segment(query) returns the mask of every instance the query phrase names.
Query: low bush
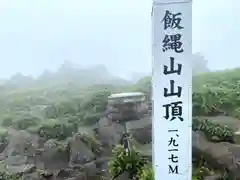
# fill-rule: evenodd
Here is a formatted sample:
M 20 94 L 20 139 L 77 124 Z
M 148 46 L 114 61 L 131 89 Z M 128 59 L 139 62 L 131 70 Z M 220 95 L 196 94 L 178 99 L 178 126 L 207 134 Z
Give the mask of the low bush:
M 140 172 L 139 170 L 138 176 L 137 176 L 139 180 L 154 180 L 154 173 L 152 167 L 148 166 L 144 166 L 141 170 Z
M 50 119 L 42 124 L 34 127 L 30 127 L 26 130 L 31 133 L 37 134 L 47 140 L 50 139 L 64 140 L 69 137 L 71 137 L 73 133 L 77 132 L 77 130 L 75 124 L 70 123 L 66 122 L 67 123 L 59 122 L 60 121 Z
M 209 140 L 213 140 L 214 137 L 216 137 L 222 142 L 234 142 L 234 131 L 226 126 L 222 126 L 218 124 L 214 123 L 213 123 L 210 121 L 209 120 L 197 117 L 195 118 L 193 118 L 193 123 L 192 127 L 194 131 L 200 131 L 204 132 L 204 133 Z
M 109 164 L 109 168 L 110 174 L 112 177 L 116 177 L 125 172 L 129 173 L 129 178 L 132 179 L 136 178 L 144 166 L 148 164 L 148 163 L 147 159 L 143 158 L 138 151 L 135 150 L 135 148 L 131 148 L 130 152 L 129 153 L 125 153 L 123 146 L 117 145 L 113 150 L 113 157 L 110 161 Z

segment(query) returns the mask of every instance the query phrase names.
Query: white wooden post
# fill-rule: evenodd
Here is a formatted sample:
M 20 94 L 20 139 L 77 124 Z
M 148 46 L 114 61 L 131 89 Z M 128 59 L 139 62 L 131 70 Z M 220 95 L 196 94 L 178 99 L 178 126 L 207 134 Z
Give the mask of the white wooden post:
M 155 174 L 155 180 L 192 180 L 192 58 L 192 0 L 154 0 L 153 4 L 152 15 L 153 37 L 152 41 L 153 55 L 153 72 L 152 76 L 153 98 L 153 166 Z

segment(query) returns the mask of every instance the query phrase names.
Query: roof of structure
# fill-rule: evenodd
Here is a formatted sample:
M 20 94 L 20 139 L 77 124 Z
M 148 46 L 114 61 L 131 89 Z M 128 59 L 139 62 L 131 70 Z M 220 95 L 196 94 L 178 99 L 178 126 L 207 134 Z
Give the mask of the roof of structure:
M 129 97 L 133 97 L 144 96 L 145 94 L 141 92 L 130 92 L 128 93 L 123 93 L 113 94 L 108 97 L 110 99 L 125 98 Z

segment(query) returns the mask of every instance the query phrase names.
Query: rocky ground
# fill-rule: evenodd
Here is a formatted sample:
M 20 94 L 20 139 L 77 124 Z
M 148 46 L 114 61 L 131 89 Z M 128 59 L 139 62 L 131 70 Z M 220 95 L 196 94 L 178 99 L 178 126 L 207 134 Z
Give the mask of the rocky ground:
M 220 174 L 214 174 L 211 176 L 204 178 L 207 180 L 216 180 L 223 176 L 221 172 L 226 172 L 231 180 L 236 180 L 240 179 L 240 145 L 238 140 L 239 138 L 239 132 L 238 134 L 240 124 L 238 119 L 226 116 L 216 116 L 214 117 L 204 117 L 216 124 L 218 124 L 232 128 L 236 133 L 234 139 L 236 139 L 235 143 L 223 142 L 213 142 L 208 140 L 203 132 L 199 131 L 193 131 L 192 146 L 193 144 L 193 157 L 197 157 L 202 156 L 206 159 L 211 168 L 215 169 Z M 133 126 L 135 124 L 137 129 L 133 130 L 133 136 L 135 136 L 135 144 L 142 153 L 147 156 L 151 157 L 152 144 L 151 143 L 151 126 L 144 122 L 140 120 L 130 124 Z M 141 123 L 142 124 L 146 124 L 144 128 L 139 127 Z
M 151 145 L 152 135 L 151 118 L 147 116 L 138 120 L 130 121 L 123 123 L 118 123 L 106 118 L 102 118 L 92 129 L 87 129 L 81 128 L 79 133 L 74 133 L 71 137 L 63 141 L 59 141 L 52 139 L 45 140 L 37 135 L 21 130 L 16 130 L 12 128 L 8 128 L 8 140 L 0 145 L 0 171 L 7 171 L 16 174 L 20 174 L 26 180 L 42 180 L 41 174 L 51 174 L 57 180 L 91 180 L 110 179 L 108 172 L 108 163 L 111 153 L 112 147 L 120 142 L 121 136 L 125 129 L 132 134 L 132 141 L 137 148 L 143 155 L 147 156 L 151 159 L 152 143 Z M 193 131 L 193 155 L 197 156 L 200 154 L 204 155 L 215 169 L 228 172 L 233 179 L 240 179 L 240 145 L 223 142 L 212 142 L 207 139 L 203 132 Z M 227 125 L 237 131 L 239 130 L 238 126 L 238 120 L 228 117 L 223 116 L 219 117 L 205 117 L 217 124 Z M 116 180 L 127 180 L 123 174 Z M 217 178 L 217 174 L 208 178 Z
M 55 179 L 53 180 L 91 180 L 110 179 L 108 172 L 108 162 L 111 155 L 112 146 L 119 144 L 122 135 L 125 131 L 124 124 L 120 124 L 112 121 L 106 118 L 102 118 L 93 128 L 80 128 L 79 132 L 73 134 L 70 138 L 61 141 L 54 139 L 50 139 L 46 140 L 38 135 L 29 133 L 29 132 L 22 130 L 16 130 L 12 128 L 8 128 L 7 140 L 0 145 L 0 172 L 8 172 L 20 175 L 26 180 L 39 180 L 43 179 L 42 174 L 52 174 Z M 126 180 L 125 176 L 118 176 L 117 180 Z
M 89 140 L 87 135 L 79 133 L 75 134 L 70 138 L 62 142 L 52 139 L 45 141 L 39 137 L 28 133 L 24 131 L 17 131 L 13 129 L 9 129 L 9 139 L 8 143 L 4 143 L 0 145 L 1 155 L 1 171 L 7 171 L 16 174 L 20 174 L 27 180 L 41 180 L 41 173 L 53 173 L 57 180 L 62 180 L 66 179 L 77 180 L 96 179 L 102 177 L 100 176 L 108 177 L 107 168 L 108 157 L 101 154 L 107 155 L 105 150 L 98 141 Z

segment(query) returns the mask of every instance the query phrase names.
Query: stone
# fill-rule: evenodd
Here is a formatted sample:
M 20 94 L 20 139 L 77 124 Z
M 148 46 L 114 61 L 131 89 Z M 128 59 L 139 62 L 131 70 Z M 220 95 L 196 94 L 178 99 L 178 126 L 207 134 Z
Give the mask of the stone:
M 21 165 L 7 165 L 6 167 L 7 171 L 8 171 L 14 174 L 24 173 L 28 173 L 31 172 L 35 170 L 35 165 L 31 164 L 25 164 Z
M 240 160 L 240 145 L 232 144 L 226 142 L 222 143 L 217 143 L 209 142 L 206 138 L 202 133 L 192 131 L 192 135 L 193 155 L 194 156 L 203 156 L 210 166 L 216 169 L 223 170 L 225 169 L 228 173 L 230 179 L 239 180 L 240 180 L 240 168 L 239 164 Z
M 68 161 L 72 164 L 83 164 L 92 160 L 95 159 L 95 155 L 87 144 L 83 142 L 81 134 L 75 134 L 72 139 L 70 143 L 70 161 Z

